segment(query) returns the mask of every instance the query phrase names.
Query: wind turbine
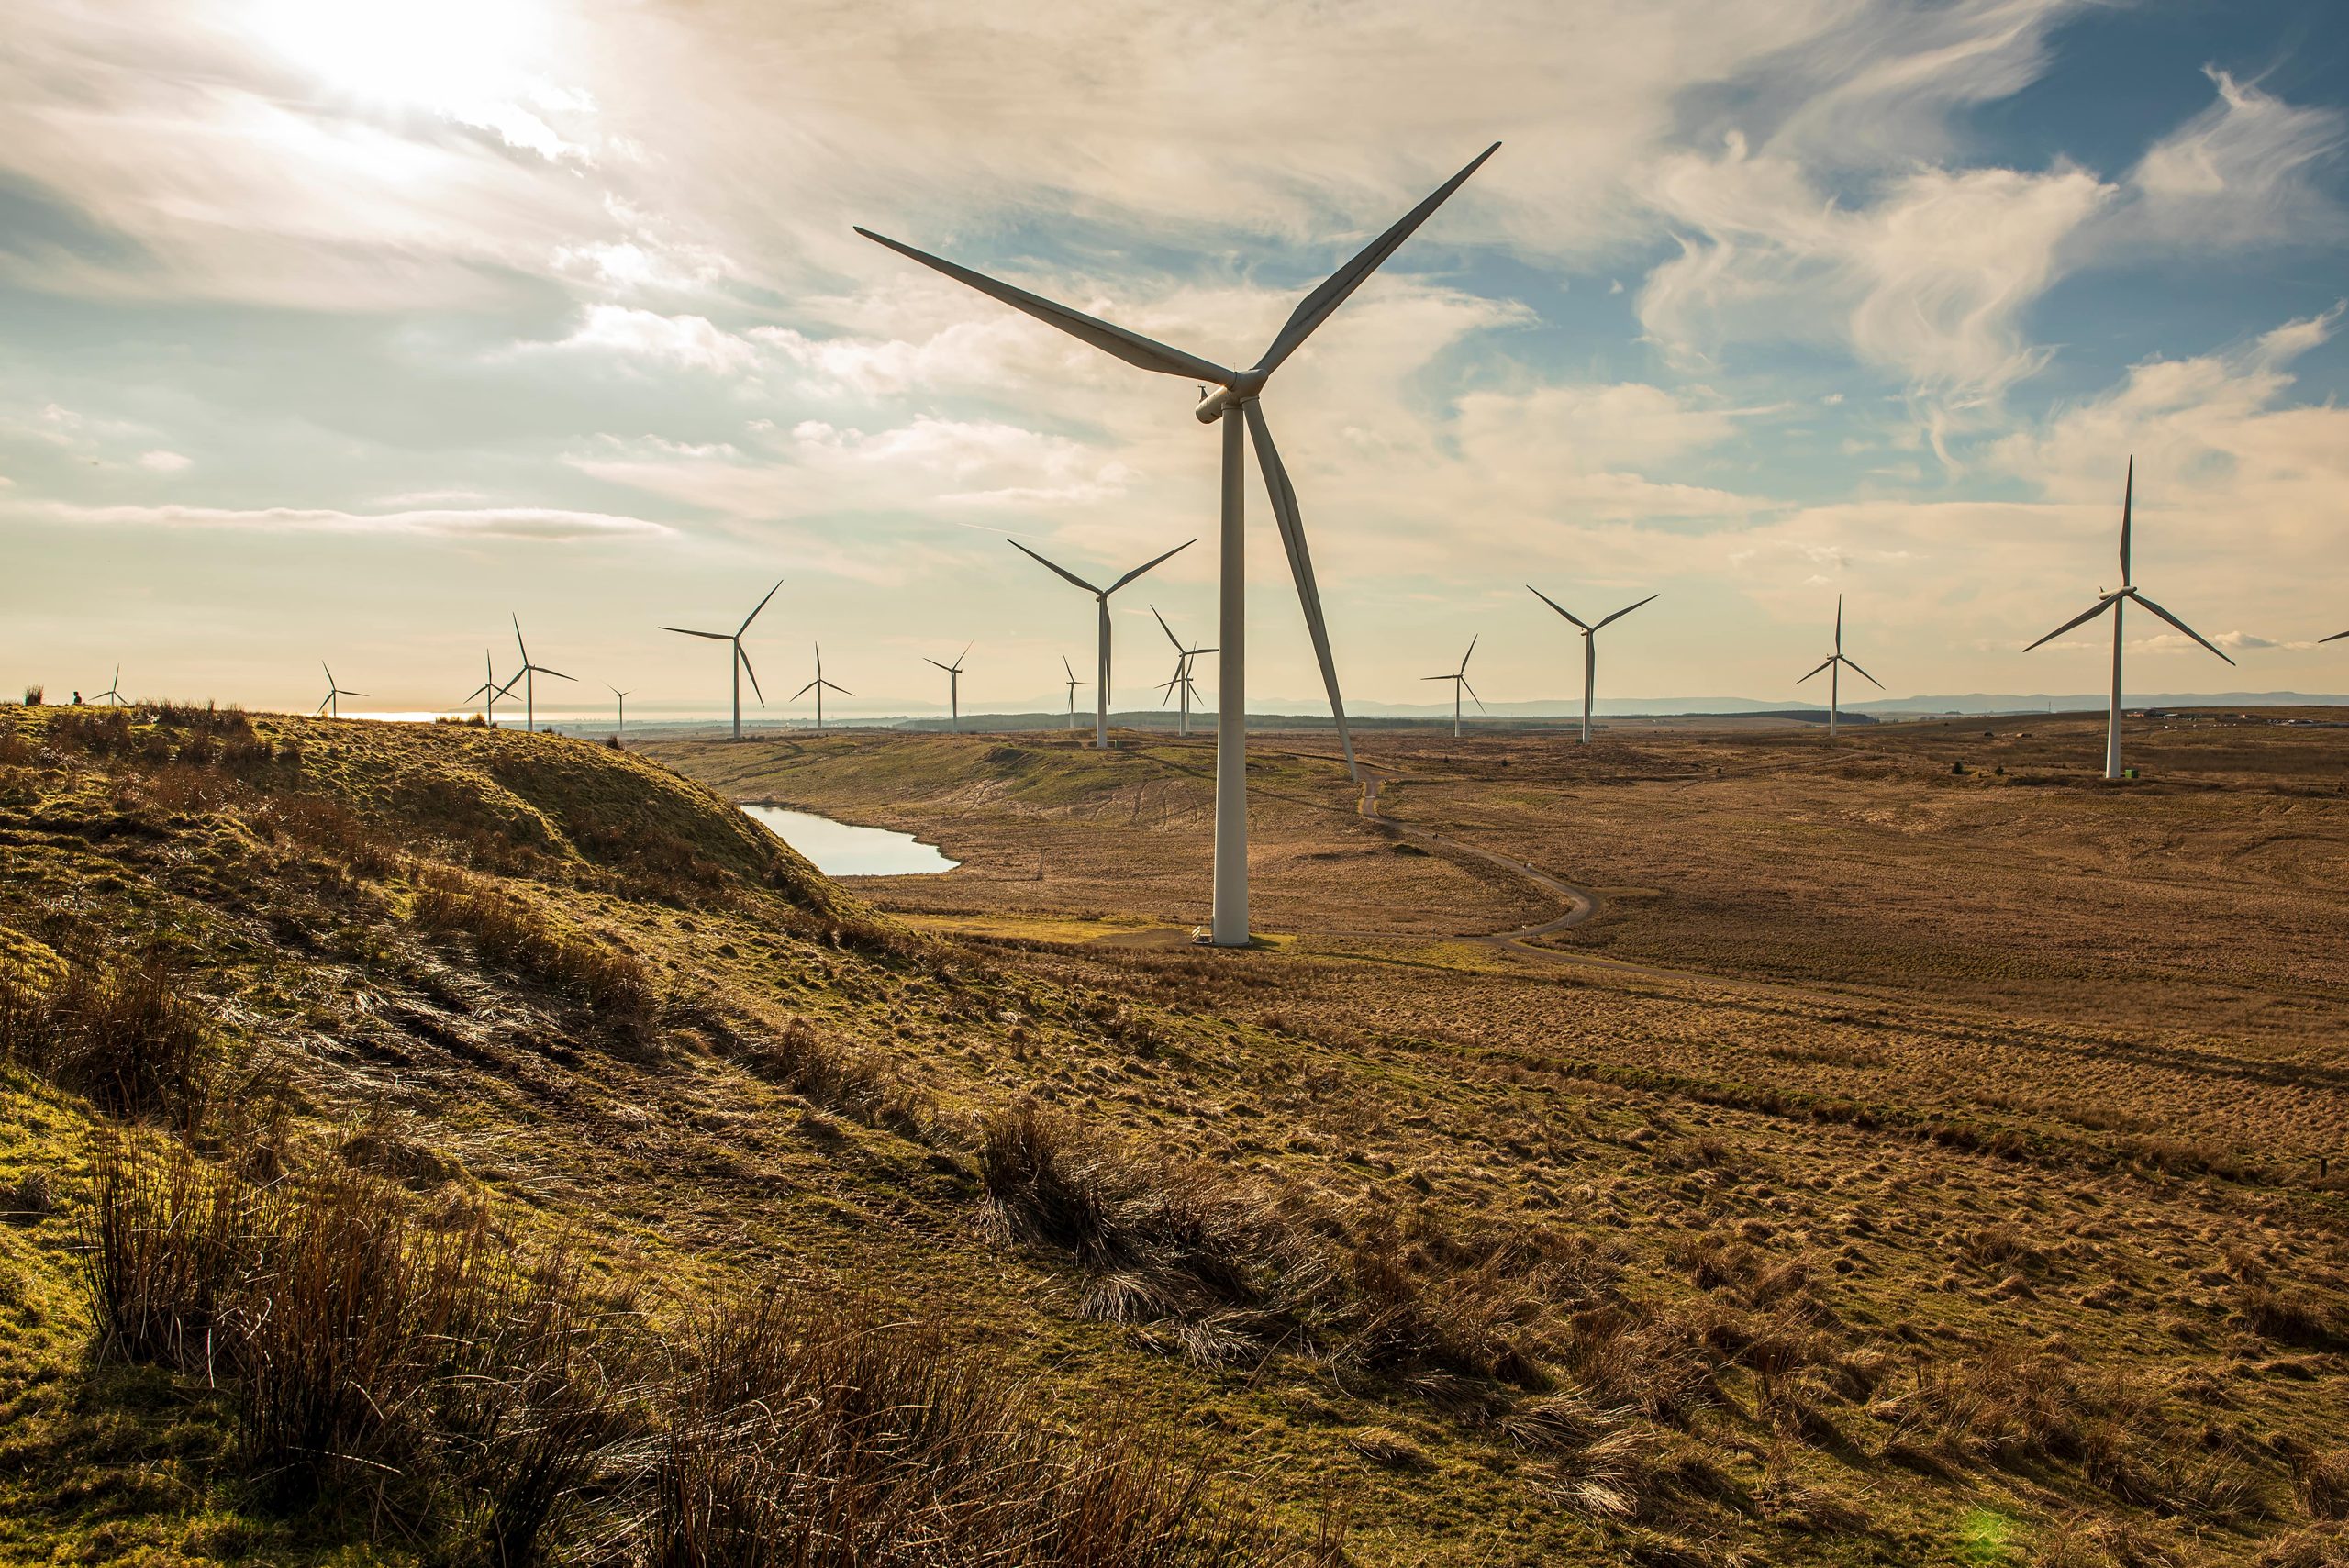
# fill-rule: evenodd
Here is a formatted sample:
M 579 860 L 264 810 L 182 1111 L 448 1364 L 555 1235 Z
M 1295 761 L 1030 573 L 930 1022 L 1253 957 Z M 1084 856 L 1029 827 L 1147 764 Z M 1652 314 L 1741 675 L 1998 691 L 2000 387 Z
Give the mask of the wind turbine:
M 2133 455 L 2127 469 L 2119 553 L 2121 586 L 2108 593 L 2100 589 L 2099 601 L 2094 606 L 2028 646 L 2026 652 L 2110 609 L 2113 617 L 2112 667 L 2105 777 L 2116 781 L 2121 775 L 2121 731 L 2122 695 L 2122 639 L 2124 602 L 2132 599 L 2232 666 L 2234 661 L 2156 603 L 2143 595 L 2132 582 L 2131 540 L 2133 495 Z
M 1014 539 L 1007 541 L 1066 581 L 1095 595 L 1097 608 L 1097 656 L 1096 749 L 1106 749 L 1108 742 L 1108 721 L 1111 686 L 1112 632 L 1108 601 L 1112 594 L 1197 540 L 1191 539 L 1130 571 L 1105 588 L 1097 587 Z
M 327 673 L 329 683 L 328 692 L 318 706 L 317 712 L 339 719 L 339 696 L 344 695 L 364 696 L 369 694 L 340 688 L 330 669 L 322 662 L 322 668 Z
M 815 646 L 816 677 L 793 696 L 793 701 L 798 700 L 812 690 L 816 693 L 817 711 L 817 728 L 819 732 L 823 729 L 823 693 L 828 689 L 848 696 L 854 694 L 828 681 L 823 675 L 819 643 Z
M 1833 650 L 1829 659 L 1799 679 L 1797 684 L 1802 684 L 1823 671 L 1829 672 L 1831 676 L 1831 695 L 1829 737 L 1831 740 L 1837 735 L 1840 707 L 1840 669 L 1847 666 L 1883 690 L 1883 684 L 1842 653 L 1842 597 L 1838 595 Z
M 1075 728 L 1074 703 L 1074 694 L 1079 683 L 1063 654 L 1064 672 L 1066 675 L 1067 699 L 1068 707 L 1067 728 L 1073 731 Z
M 732 739 L 741 740 L 740 688 L 743 673 L 750 673 L 754 693 L 763 707 L 763 698 L 741 640 L 749 627 L 780 588 L 780 578 L 740 626 L 736 633 L 729 634 L 664 626 L 659 629 L 709 639 L 729 641 L 733 647 L 729 665 L 732 680 Z
M 1461 694 L 1464 690 L 1470 697 L 1477 701 L 1480 711 L 1485 711 L 1485 706 L 1466 681 L 1465 671 L 1478 637 L 1472 637 L 1472 640 L 1457 672 L 1452 673 L 1432 675 L 1421 678 L 1427 681 L 1448 681 L 1454 684 L 1454 712 L 1453 727 L 1453 739 L 1461 739 Z
M 1654 595 L 1609 615 L 1594 625 L 1583 621 L 1545 595 L 1527 584 L 1530 591 L 1579 629 L 1585 640 L 1585 676 L 1580 744 L 1590 743 L 1592 713 L 1595 693 L 1595 635 L 1598 630 L 1660 596 Z
M 518 623 L 518 616 L 514 616 L 513 622 L 523 662 L 517 677 L 524 683 L 526 698 L 526 731 L 535 732 L 534 707 L 534 673 L 542 673 L 568 681 L 576 679 L 551 668 L 537 665 L 530 660 Z M 508 690 L 513 684 L 510 679 L 507 684 Z
M 614 694 L 618 701 L 618 714 L 616 737 L 624 737 L 625 726 L 625 697 L 630 693 L 616 688 L 610 687 L 607 682 L 607 689 Z
M 1254 446 L 1352 776 L 1359 777 L 1295 492 L 1275 448 L 1259 398 L 1272 373 L 1500 146 L 1496 142 L 1347 262 L 1300 302 L 1252 369 L 1234 371 L 860 228 L 856 232 L 1143 370 L 1197 381 L 1204 395 L 1194 414 L 1204 424 L 1222 420 L 1219 627 L 1223 662 L 1219 673 L 1213 906 L 1209 940 L 1219 946 L 1245 946 L 1250 940 L 1246 859 L 1244 459 L 1241 425 Z
M 1190 672 L 1197 657 L 1201 654 L 1215 653 L 1219 651 L 1210 647 L 1186 648 L 1152 605 L 1152 612 L 1178 654 L 1175 678 L 1161 687 L 1163 692 L 1171 688 L 1179 693 L 1181 699 L 1177 735 L 1187 739 L 1191 700 L 1197 694 L 1197 689 L 1191 679 Z
M 952 729 L 959 734 L 959 676 L 962 672 L 962 663 L 973 645 L 967 644 L 952 666 L 926 657 L 925 662 L 947 673 L 950 677 L 950 706 Z
M 484 667 L 485 678 L 484 684 L 469 694 L 464 700 L 471 701 L 477 697 L 484 699 L 484 717 L 487 728 L 495 728 L 495 703 L 497 698 L 510 693 L 511 682 L 500 685 L 495 682 L 494 667 L 489 651 L 484 649 Z
M 101 701 L 111 700 L 114 706 L 123 706 L 125 701 L 118 690 L 119 666 L 115 669 L 113 680 L 106 691 L 95 694 L 90 700 L 92 706 Z

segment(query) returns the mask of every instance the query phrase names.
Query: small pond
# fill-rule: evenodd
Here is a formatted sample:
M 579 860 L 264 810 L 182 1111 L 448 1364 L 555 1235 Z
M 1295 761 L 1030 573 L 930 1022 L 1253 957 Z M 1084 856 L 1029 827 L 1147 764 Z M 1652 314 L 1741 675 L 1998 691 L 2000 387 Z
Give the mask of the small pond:
M 841 823 L 815 814 L 775 806 L 747 805 L 741 809 L 815 864 L 819 871 L 829 876 L 873 876 L 941 873 L 954 869 L 960 862 L 944 856 L 935 846 L 920 842 L 910 834 Z

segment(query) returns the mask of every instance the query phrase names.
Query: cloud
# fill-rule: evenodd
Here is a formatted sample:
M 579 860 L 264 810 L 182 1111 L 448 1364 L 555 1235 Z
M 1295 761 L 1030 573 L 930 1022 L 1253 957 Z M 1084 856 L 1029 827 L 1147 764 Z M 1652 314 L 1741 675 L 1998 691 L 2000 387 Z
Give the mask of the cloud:
M 2319 166 L 2336 156 L 2349 138 L 2349 123 L 2337 109 L 2294 106 L 2212 67 L 2209 72 L 2219 101 L 2148 150 L 2127 178 L 2136 202 L 2115 242 L 2153 240 L 2175 247 L 2232 249 L 2285 241 L 2336 239 L 2344 229 L 2341 206 L 2313 178 Z
M 758 362 L 759 351 L 748 339 L 719 328 L 704 317 L 694 315 L 668 316 L 644 309 L 609 304 L 590 306 L 583 321 L 569 336 L 551 343 L 525 343 L 511 351 L 522 354 L 564 353 L 632 361 L 724 376 L 744 373 Z
M 23 522 L 83 527 L 224 529 L 266 532 L 438 537 L 573 542 L 596 539 L 659 537 L 675 531 L 665 525 L 629 516 L 538 507 L 430 508 L 361 515 L 334 509 L 285 507 L 240 508 L 181 506 L 83 506 L 58 501 L 28 501 L 5 503 L 6 513 Z
M 182 454 L 165 450 L 157 449 L 146 451 L 136 460 L 139 466 L 149 471 L 162 473 L 175 473 L 183 472 L 192 466 L 192 460 Z

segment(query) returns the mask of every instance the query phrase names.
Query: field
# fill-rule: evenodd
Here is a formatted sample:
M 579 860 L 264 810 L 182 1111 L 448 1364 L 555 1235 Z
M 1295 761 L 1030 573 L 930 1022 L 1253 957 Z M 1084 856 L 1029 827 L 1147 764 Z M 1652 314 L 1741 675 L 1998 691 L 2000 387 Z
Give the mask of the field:
M 2098 733 L 2082 720 L 1887 726 L 1845 736 L 1755 727 L 1564 737 L 1375 735 L 1367 803 L 1318 736 L 1263 736 L 1252 772 L 1258 950 L 1203 951 L 1211 742 L 1153 738 L 1100 755 L 1062 738 L 873 734 L 662 743 L 644 757 L 549 737 L 162 709 L 108 716 L 0 708 L 0 1540 L 8 1562 L 832 1562 L 2333 1564 L 2349 1552 L 2349 1173 L 2341 1164 L 2349 972 L 2349 730 L 2195 719 L 2132 733 L 2133 784 L 2097 781 Z M 766 800 L 918 833 L 965 863 L 946 876 L 829 883 L 722 802 Z

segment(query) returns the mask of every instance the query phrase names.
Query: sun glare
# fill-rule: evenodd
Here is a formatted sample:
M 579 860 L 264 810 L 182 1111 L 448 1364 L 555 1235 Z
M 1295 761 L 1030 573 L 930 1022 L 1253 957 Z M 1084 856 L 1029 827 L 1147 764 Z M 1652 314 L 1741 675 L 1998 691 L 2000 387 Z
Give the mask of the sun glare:
M 472 123 L 483 123 L 500 105 L 529 97 L 544 71 L 551 30 L 541 0 L 255 0 L 253 24 L 269 44 L 333 90 L 390 105 L 435 110 Z

